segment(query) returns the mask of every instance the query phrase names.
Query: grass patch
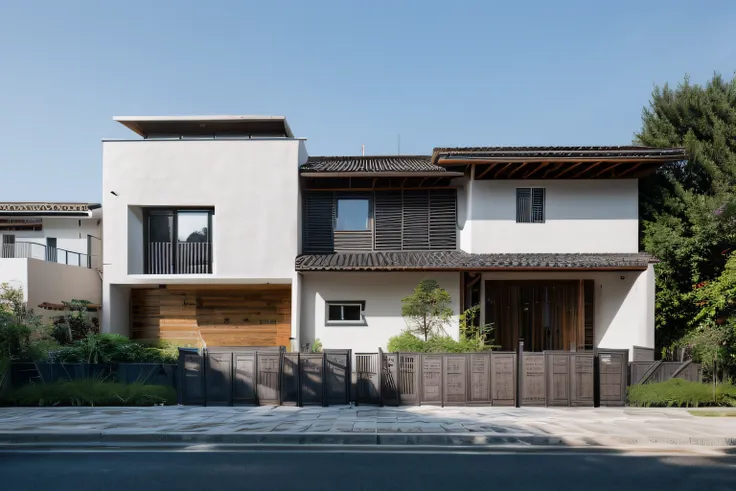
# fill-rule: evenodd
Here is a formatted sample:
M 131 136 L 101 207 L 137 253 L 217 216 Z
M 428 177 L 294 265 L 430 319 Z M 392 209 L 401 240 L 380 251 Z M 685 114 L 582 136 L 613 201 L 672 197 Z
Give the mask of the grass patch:
M 666 382 L 630 386 L 628 390 L 628 398 L 630 406 L 645 407 L 712 407 L 721 406 L 725 407 L 736 406 L 736 386 L 729 384 L 719 384 L 714 396 L 713 385 L 688 381 L 681 379 L 672 379 Z
M 63 381 L 51 384 L 32 384 L 10 391 L 0 402 L 7 406 L 136 406 L 171 405 L 177 402 L 176 391 L 172 387 L 157 385 L 145 385 L 141 383 L 125 384 L 92 379 L 82 379 L 84 380 Z
M 687 411 L 693 416 L 704 417 L 736 417 L 736 411 L 716 410 L 691 410 Z

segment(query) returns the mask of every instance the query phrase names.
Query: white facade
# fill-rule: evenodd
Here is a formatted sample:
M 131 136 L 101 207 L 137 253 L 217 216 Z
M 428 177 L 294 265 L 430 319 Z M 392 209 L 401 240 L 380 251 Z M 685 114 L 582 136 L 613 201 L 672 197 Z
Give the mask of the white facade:
M 372 272 L 326 272 L 324 273 L 304 273 L 302 277 L 301 300 L 301 330 L 302 344 L 307 344 L 319 339 L 325 349 L 352 349 L 353 353 L 360 352 L 375 352 L 379 346 L 385 350 L 389 338 L 401 332 L 407 327 L 401 312 L 402 305 L 401 299 L 410 295 L 422 279 L 434 279 L 448 292 L 452 300 L 451 307 L 455 315 L 452 321 L 445 329 L 447 334 L 457 339 L 459 334 L 457 315 L 460 311 L 460 273 Z M 334 301 L 365 301 L 365 325 L 331 325 L 326 322 L 326 302 Z
M 13 258 L 2 258 L 0 262 L 0 283 L 7 283 L 14 288 L 23 288 L 24 298 L 29 307 L 34 308 L 35 312 L 48 319 L 55 314 L 39 309 L 38 306 L 43 303 L 60 304 L 65 301 L 78 300 L 86 300 L 94 304 L 101 304 L 102 280 L 98 270 L 84 267 L 72 266 L 37 259 Z
M 483 180 L 465 181 L 464 189 L 458 194 L 461 250 L 474 253 L 638 253 L 638 179 L 602 180 Z M 541 187 L 545 189 L 545 223 L 516 223 L 516 188 Z
M 265 139 L 217 139 L 104 141 L 103 146 L 103 206 L 105 210 L 104 239 L 103 331 L 127 333 L 129 288 L 137 285 L 180 284 L 258 284 L 273 283 L 292 284 L 295 279 L 294 260 L 300 248 L 299 222 L 300 200 L 298 166 L 307 159 L 303 140 L 291 138 Z M 144 209 L 153 207 L 199 207 L 215 209 L 212 221 L 212 274 L 144 274 Z M 292 315 L 292 322 L 296 322 L 298 315 Z

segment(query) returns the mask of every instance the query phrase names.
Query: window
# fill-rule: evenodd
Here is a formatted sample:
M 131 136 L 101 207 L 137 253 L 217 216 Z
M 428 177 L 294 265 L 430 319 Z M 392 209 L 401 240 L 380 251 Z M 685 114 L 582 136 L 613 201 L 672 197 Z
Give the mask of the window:
M 545 188 L 516 188 L 516 223 L 545 223 Z
M 335 301 L 326 303 L 326 324 L 331 325 L 365 325 L 364 313 L 365 307 L 365 302 L 361 301 Z
M 146 274 L 203 274 L 212 273 L 212 222 L 213 210 L 181 209 L 152 209 L 147 211 L 146 244 Z
M 335 231 L 366 231 L 371 229 L 370 199 L 344 198 L 337 199 L 336 220 Z

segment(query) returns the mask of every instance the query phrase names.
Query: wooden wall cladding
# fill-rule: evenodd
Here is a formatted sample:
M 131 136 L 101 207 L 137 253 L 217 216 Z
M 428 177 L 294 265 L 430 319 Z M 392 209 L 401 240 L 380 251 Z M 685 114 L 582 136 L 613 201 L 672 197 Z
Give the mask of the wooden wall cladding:
M 133 289 L 131 293 L 131 336 L 135 339 L 166 339 L 173 342 L 197 345 L 203 339 L 207 346 L 288 346 L 291 329 L 291 293 L 289 285 L 257 285 L 239 286 L 225 285 L 201 287 L 197 286 L 170 285 L 165 289 Z

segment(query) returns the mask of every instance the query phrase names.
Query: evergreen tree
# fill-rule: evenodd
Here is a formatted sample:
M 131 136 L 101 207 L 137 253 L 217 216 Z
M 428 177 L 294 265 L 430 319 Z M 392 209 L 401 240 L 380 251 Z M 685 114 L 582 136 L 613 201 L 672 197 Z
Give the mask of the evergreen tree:
M 640 181 L 640 211 L 642 215 L 642 241 L 644 249 L 662 261 L 655 266 L 657 281 L 656 309 L 657 343 L 660 348 L 669 347 L 708 320 L 703 318 L 704 299 L 696 291 L 719 278 L 736 243 L 736 223 L 723 212 L 736 204 L 736 78 L 725 80 L 718 74 L 703 86 L 690 83 L 688 77 L 674 89 L 666 85 L 653 91 L 649 106 L 643 111 L 641 132 L 636 135 L 636 144 L 658 147 L 684 147 L 688 154 L 688 161 L 667 165 L 655 174 Z

